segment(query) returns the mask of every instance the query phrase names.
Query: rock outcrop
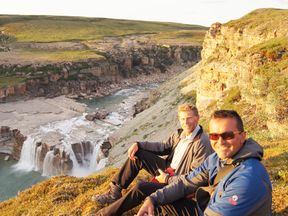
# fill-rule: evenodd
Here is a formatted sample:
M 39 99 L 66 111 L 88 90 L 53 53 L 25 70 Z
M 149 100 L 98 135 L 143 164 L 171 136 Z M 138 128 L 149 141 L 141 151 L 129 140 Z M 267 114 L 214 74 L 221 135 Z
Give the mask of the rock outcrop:
M 288 26 L 287 22 L 277 21 L 282 17 L 286 10 L 261 9 L 253 12 L 240 19 L 224 24 L 214 23 L 206 34 L 203 45 L 201 65 L 195 74 L 188 77 L 181 82 L 183 86 L 182 91 L 187 96 L 193 94 L 193 91 L 197 96 L 197 105 L 205 114 L 210 111 L 217 108 L 236 109 L 247 121 L 251 129 L 268 130 L 271 136 L 286 136 L 288 129 L 288 105 L 287 90 L 288 82 L 287 75 L 288 37 L 287 30 Z M 271 20 L 271 12 L 275 17 Z M 261 14 L 261 18 L 257 17 Z
M 42 142 L 38 142 L 36 143 L 35 156 L 35 162 L 36 170 L 41 171 L 42 171 L 44 175 L 50 176 L 57 175 L 65 175 L 70 174 L 73 167 L 73 163 L 71 159 L 69 154 L 64 150 L 58 146 L 56 145 L 52 146 L 48 144 Z
M 97 119 L 100 120 L 104 119 L 104 118 L 110 113 L 105 110 L 97 110 L 96 112 L 90 113 L 85 116 L 85 118 L 89 121 L 93 121 Z
M 0 155 L 4 156 L 7 160 L 10 157 L 14 159 L 15 160 L 19 160 L 21 152 L 22 147 L 24 142 L 26 138 L 19 130 L 10 128 L 5 126 L 1 126 L 0 129 Z
M 0 75 L 15 74 L 18 78 L 22 78 L 23 82 L 19 84 L 0 88 L 0 101 L 5 102 L 6 99 L 15 96 L 21 96 L 39 97 L 37 96 L 53 97 L 61 95 L 70 95 L 80 97 L 94 97 L 106 95 L 126 84 L 129 79 L 144 75 L 148 77 L 157 74 L 165 73 L 170 66 L 180 65 L 188 67 L 200 60 L 201 46 L 184 45 L 182 46 L 177 45 L 173 46 L 155 45 L 147 45 L 140 48 L 138 47 L 121 48 L 117 47 L 111 50 L 107 50 L 103 54 L 106 58 L 96 59 L 88 59 L 83 61 L 40 64 L 24 65 L 12 65 L 0 64 Z

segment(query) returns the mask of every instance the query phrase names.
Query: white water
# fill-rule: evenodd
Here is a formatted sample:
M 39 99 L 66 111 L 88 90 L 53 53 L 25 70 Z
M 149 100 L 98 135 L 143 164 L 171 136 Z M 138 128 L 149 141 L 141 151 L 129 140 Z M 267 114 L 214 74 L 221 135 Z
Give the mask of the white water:
M 53 155 L 53 150 L 52 150 L 48 152 L 47 153 L 44 160 L 43 165 L 43 175 L 45 176 L 49 176 L 53 175 L 53 166 L 50 165 L 53 163 L 54 153 Z
M 104 120 L 93 122 L 87 121 L 84 116 L 85 112 L 82 116 L 74 117 L 74 118 L 62 121 L 58 121 L 43 125 L 32 134 L 28 135 L 27 139 L 24 143 L 21 153 L 20 161 L 13 167 L 17 170 L 29 171 L 33 170 L 40 171 L 41 169 L 39 161 L 40 146 L 36 150 L 36 143 L 47 139 L 49 144 L 57 145 L 60 149 L 70 155 L 70 158 L 73 163 L 73 168 L 70 174 L 74 176 L 86 176 L 105 167 L 108 159 L 104 157 L 100 149 L 100 146 L 104 140 L 108 138 L 111 133 L 117 129 L 126 121 L 132 118 L 132 109 L 137 100 L 136 94 L 140 94 L 143 89 L 138 89 L 133 88 L 117 91 L 112 97 L 117 98 L 116 103 L 113 107 L 115 111 L 110 113 Z M 76 143 L 80 143 L 83 141 L 89 141 L 92 143 L 93 151 L 85 158 L 81 157 L 84 163 L 80 165 L 77 160 L 73 150 L 71 144 Z M 46 155 L 43 164 L 43 171 L 42 175 L 47 176 L 56 175 L 51 165 L 54 157 L 53 151 L 49 151 Z M 119 98 L 124 96 L 125 98 L 119 102 Z M 111 105 L 111 98 L 108 104 Z
M 73 162 L 73 167 L 71 175 L 78 176 L 85 176 L 104 167 L 106 163 L 105 160 L 101 160 L 97 163 L 92 159 L 97 157 L 99 153 L 100 145 L 109 135 L 123 123 L 123 116 L 118 115 L 118 119 L 115 114 L 111 114 L 105 119 L 108 123 L 100 121 L 95 123 L 86 120 L 84 115 L 63 121 L 54 122 L 41 126 L 36 133 L 29 135 L 23 145 L 19 162 L 14 167 L 16 170 L 31 171 L 31 170 L 40 171 L 39 162 L 39 157 L 41 146 L 36 149 L 36 143 L 50 133 L 57 133 L 57 136 L 61 136 L 61 142 L 56 144 L 63 150 L 70 155 L 70 158 Z M 80 143 L 83 141 L 91 141 L 94 151 L 84 159 L 84 151 L 82 146 L 81 158 L 83 158 L 83 164 L 79 165 L 71 145 L 73 143 Z M 56 174 L 51 165 L 54 157 L 53 151 L 49 151 L 46 155 L 43 164 L 43 176 L 51 176 Z M 92 153 L 97 151 L 97 155 Z
M 29 135 L 28 134 L 27 138 L 23 144 L 21 155 L 19 162 L 14 166 L 17 170 L 30 171 L 34 170 L 35 166 L 35 147 L 36 149 L 35 135 L 31 135 L 33 134 Z
M 39 145 L 36 149 L 35 163 L 36 167 L 35 166 L 35 171 L 37 171 L 41 170 L 41 166 L 40 155 L 42 148 L 42 144 L 40 147 Z

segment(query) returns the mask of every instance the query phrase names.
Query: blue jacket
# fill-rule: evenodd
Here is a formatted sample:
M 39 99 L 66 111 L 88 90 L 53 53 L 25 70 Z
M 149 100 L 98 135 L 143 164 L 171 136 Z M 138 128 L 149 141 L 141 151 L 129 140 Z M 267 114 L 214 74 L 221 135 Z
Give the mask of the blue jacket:
M 263 148 L 252 139 L 248 139 L 238 153 L 232 158 L 225 162 L 225 164 L 237 164 L 237 166 L 231 171 L 220 181 L 211 197 L 207 207 L 204 212 L 198 212 L 208 216 L 218 216 L 222 215 L 227 216 L 242 216 L 246 215 L 261 216 L 271 215 L 272 194 L 271 196 L 272 186 L 267 171 L 261 163 L 260 161 L 263 155 Z M 192 193 L 195 193 L 198 188 L 204 186 L 213 185 L 215 177 L 220 167 L 223 166 L 223 162 L 219 159 L 216 153 L 213 153 L 195 170 L 188 175 L 184 176 L 172 177 L 168 180 L 169 185 L 160 190 L 158 190 L 150 196 L 154 204 L 159 205 L 170 203 L 186 196 Z

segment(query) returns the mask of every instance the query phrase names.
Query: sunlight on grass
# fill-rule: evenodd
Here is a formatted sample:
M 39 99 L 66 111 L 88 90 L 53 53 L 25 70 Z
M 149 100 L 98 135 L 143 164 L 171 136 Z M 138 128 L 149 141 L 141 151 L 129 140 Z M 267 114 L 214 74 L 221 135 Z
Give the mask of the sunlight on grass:
M 288 199 L 288 186 L 287 188 L 288 180 L 288 140 L 275 140 L 267 141 L 269 140 L 261 142 L 264 148 L 264 159 L 263 163 L 268 170 L 273 187 L 273 207 L 274 215 L 288 215 L 288 203 L 286 202 Z
M 79 60 L 98 59 L 103 59 L 104 57 L 95 53 L 95 51 L 89 50 L 79 50 L 59 51 L 46 51 L 38 50 L 35 50 L 31 51 L 22 51 L 20 55 L 25 58 L 31 59 L 35 59 L 45 61 L 57 61 L 55 62 L 62 61 L 74 61 Z
M 95 40 L 110 36 L 122 36 L 136 34 L 143 34 L 165 32 L 171 32 L 179 30 L 206 30 L 207 28 L 201 26 L 172 23 L 151 22 L 143 21 L 120 20 L 97 18 L 69 17 L 57 17 L 41 16 L 37 19 L 33 16 L 21 16 L 15 17 L 11 16 L 10 18 L 0 17 L 0 25 L 2 18 L 2 22 L 5 26 L 5 31 L 17 38 L 18 42 L 41 42 L 64 41 Z M 12 22 L 14 18 L 16 22 Z
M 11 86 L 14 86 L 25 82 L 26 79 L 22 77 L 0 77 L 0 88 Z
M 96 212 L 102 207 L 91 201 L 91 197 L 92 195 L 106 192 L 112 176 L 116 173 L 117 169 L 110 168 L 100 173 L 95 174 L 85 178 L 80 178 L 69 176 L 63 176 L 53 177 L 48 180 L 33 186 L 20 193 L 17 197 L 0 203 L 0 208 L 1 216 L 20 215 L 28 215 L 32 216 L 45 215 L 89 215 Z M 147 181 L 147 173 L 141 171 L 140 174 L 130 187 L 131 188 L 138 181 L 142 179 Z M 134 209 L 130 212 L 136 212 Z

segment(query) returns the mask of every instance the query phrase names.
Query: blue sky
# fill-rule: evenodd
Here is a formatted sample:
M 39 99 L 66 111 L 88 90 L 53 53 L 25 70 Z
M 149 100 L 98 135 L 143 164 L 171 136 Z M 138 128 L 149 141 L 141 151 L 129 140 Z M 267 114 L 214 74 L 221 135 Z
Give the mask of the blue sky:
M 258 8 L 279 8 L 288 9 L 288 0 L 176 0 L 144 0 L 140 1 L 134 0 L 0 0 L 0 14 L 13 14 L 36 15 L 62 15 L 75 16 L 98 17 L 115 18 L 139 20 L 160 21 L 164 21 L 202 25 L 209 26 L 216 21 L 224 23 L 232 19 L 237 19 L 251 11 Z

